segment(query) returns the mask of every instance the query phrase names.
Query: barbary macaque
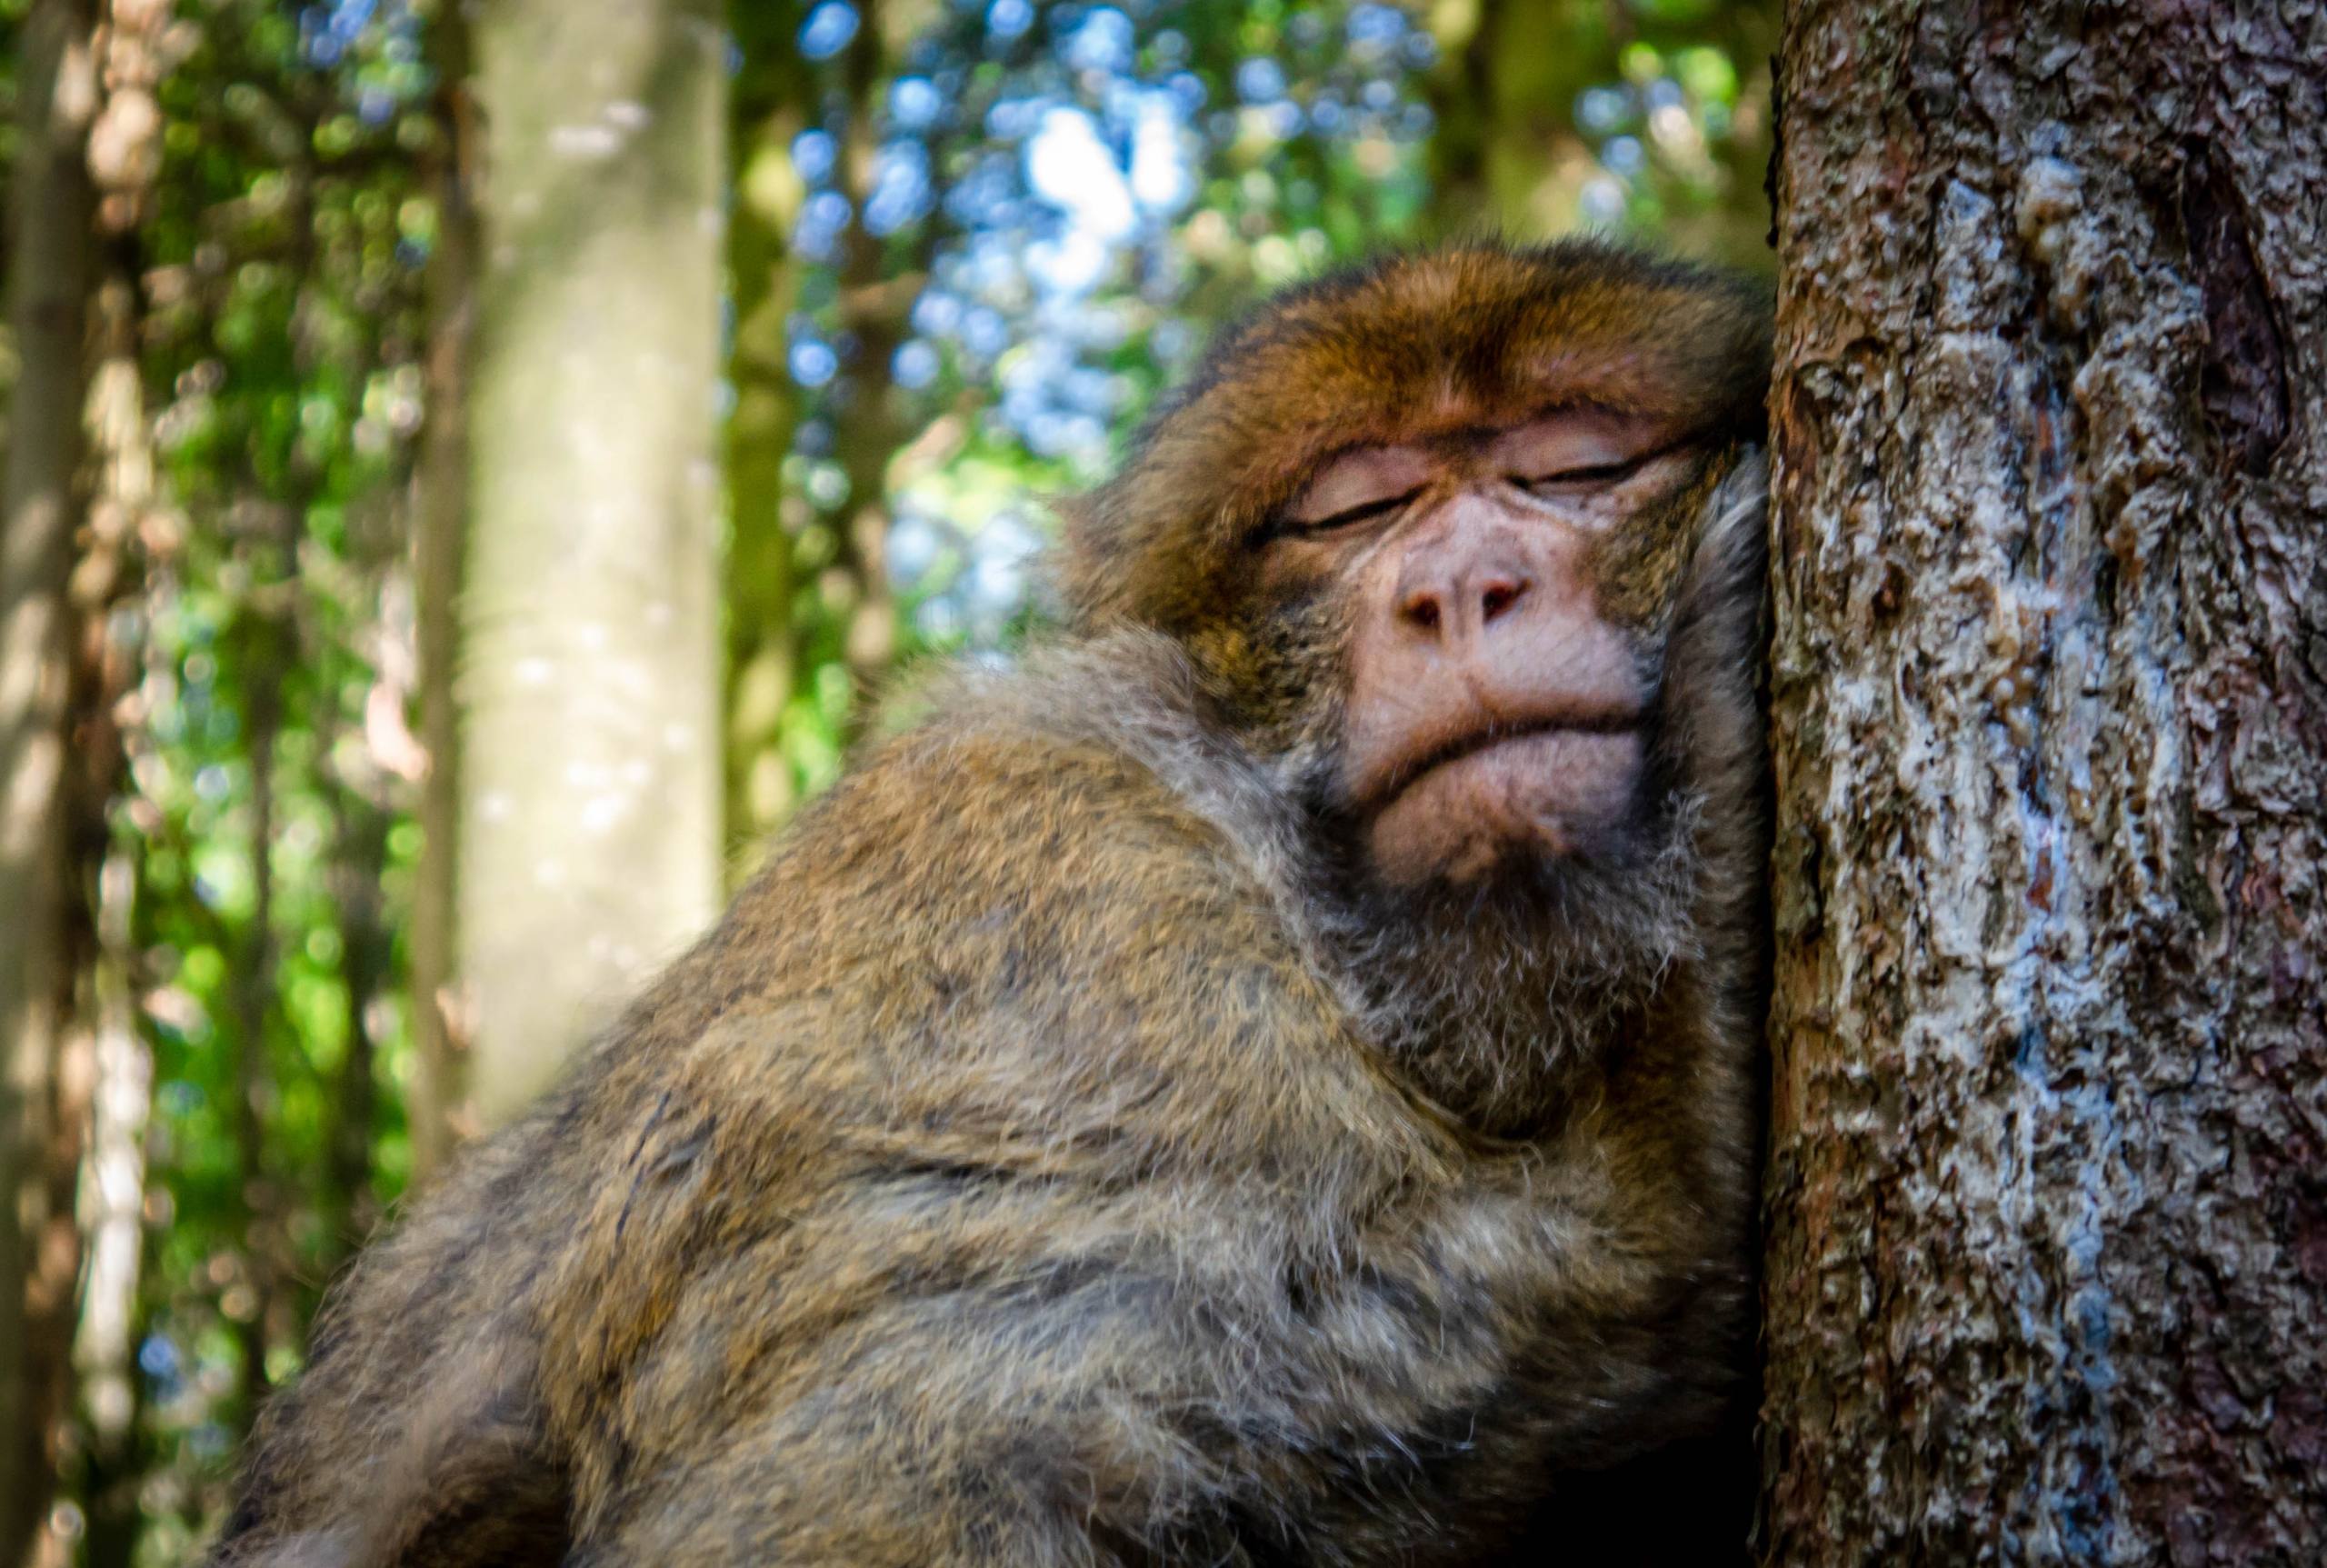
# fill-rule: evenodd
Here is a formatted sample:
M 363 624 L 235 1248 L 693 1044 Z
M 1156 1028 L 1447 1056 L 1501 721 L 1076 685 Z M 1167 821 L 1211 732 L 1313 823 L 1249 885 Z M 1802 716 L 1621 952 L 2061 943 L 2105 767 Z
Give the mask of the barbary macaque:
M 1757 709 L 1767 318 L 1753 290 L 1703 271 L 1573 241 L 1535 250 L 1478 244 L 1391 259 L 1293 289 L 1227 334 L 1141 433 L 1118 476 L 1069 510 L 1054 574 L 1070 624 L 1002 672 L 961 670 L 797 823 L 714 932 L 662 977 L 534 1112 L 473 1151 L 335 1290 L 303 1379 L 265 1414 L 215 1564 L 786 1564 L 798 1568 L 1479 1563 L 1560 1533 L 1602 1473 L 1712 1429 L 1747 1365 L 1765 824 Z

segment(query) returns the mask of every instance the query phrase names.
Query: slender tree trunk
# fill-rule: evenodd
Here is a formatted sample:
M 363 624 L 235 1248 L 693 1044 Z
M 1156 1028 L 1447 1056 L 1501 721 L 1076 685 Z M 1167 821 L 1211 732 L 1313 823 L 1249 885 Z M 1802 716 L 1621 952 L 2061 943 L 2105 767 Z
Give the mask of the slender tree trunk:
M 242 612 L 250 618 L 244 687 L 243 739 L 251 775 L 246 852 L 253 904 L 229 982 L 235 1015 L 233 1129 L 240 1196 L 246 1215 L 239 1310 L 229 1310 L 239 1347 L 237 1416 L 246 1428 L 272 1384 L 266 1361 L 281 1280 L 277 1265 L 283 1257 L 284 1195 L 272 1168 L 267 1124 L 278 1096 L 270 1043 L 276 1019 L 274 843 L 277 828 L 277 743 L 285 727 L 284 674 L 298 655 L 290 619 L 296 582 L 296 534 L 305 524 L 303 504 L 255 501 L 249 504 L 263 514 L 253 600 Z
M 887 467 L 904 434 L 894 405 L 894 356 L 907 333 L 909 311 L 920 280 L 893 276 L 883 240 L 866 221 L 878 168 L 880 99 L 889 75 L 883 0 L 856 0 L 860 25 L 844 56 L 842 73 L 848 106 L 842 175 L 854 214 L 842 241 L 840 279 L 844 320 L 855 343 L 846 383 L 851 402 L 836 433 L 835 452 L 848 483 L 848 496 L 832 582 L 844 590 L 826 598 L 836 609 L 844 599 L 847 617 L 842 647 L 854 697 L 844 734 L 850 741 L 862 734 L 897 650 L 897 610 L 885 564 L 889 516 Z
M 20 368 L 12 404 L 0 538 L 0 1565 L 19 1563 L 45 1507 L 50 1482 L 49 1434 L 55 1413 L 33 1357 L 56 1349 L 26 1299 L 42 1272 L 40 1240 L 59 1221 L 43 1166 L 49 1150 L 65 1001 L 70 995 L 65 806 L 70 622 L 68 594 L 75 528 L 92 193 L 85 163 L 87 128 L 96 105 L 88 46 L 93 8 L 84 0 L 37 0 L 24 23 L 18 73 L 20 141 L 13 177 L 7 306 Z
M 1431 14 L 1434 35 L 1445 52 L 1429 78 L 1438 126 L 1430 142 L 1436 227 L 1453 236 L 1501 230 L 1521 236 L 1563 233 L 1579 226 L 1581 186 L 1597 170 L 1571 115 L 1577 93 L 1611 75 L 1614 53 L 1610 24 L 1621 21 L 1623 8 L 1592 0 L 1503 0 L 1499 4 L 1440 7 Z
M 1436 125 L 1428 144 L 1431 169 L 1430 229 L 1443 238 L 1498 231 L 1521 239 L 1543 238 L 1608 224 L 1588 209 L 1586 188 L 1608 175 L 1579 125 L 1578 108 L 1586 90 L 1624 83 L 1626 48 L 1641 41 L 1673 45 L 1678 36 L 1718 48 L 1745 80 L 1741 113 L 1711 156 L 1723 170 L 1717 199 L 1667 187 L 1671 197 L 1654 226 L 1658 242 L 1680 253 L 1719 260 L 1754 272 L 1768 272 L 1767 216 L 1762 181 L 1768 124 L 1753 102 L 1767 93 L 1761 63 L 1769 56 L 1774 17 L 1760 5 L 1667 7 L 1599 0 L 1490 0 L 1483 4 L 1440 4 L 1423 8 L 1442 55 L 1423 78 Z M 1655 144 L 1655 135 L 1636 120 L 1628 129 Z
M 1773 718 L 1780 797 L 1763 1551 L 1771 1564 L 2318 1564 L 2327 1543 L 2327 9 L 2316 0 L 2146 7 L 1795 0 L 1782 68 Z
M 273 1133 L 283 1098 L 274 1048 L 286 1020 L 276 983 L 281 963 L 275 858 L 286 778 L 279 742 L 305 718 L 290 706 L 295 694 L 290 676 L 309 653 L 301 620 L 304 541 L 322 475 L 295 446 L 287 451 L 282 477 L 263 474 L 255 451 L 247 455 L 230 516 L 245 580 L 233 637 L 242 703 L 240 743 L 250 772 L 247 853 L 252 910 L 240 934 L 228 986 L 235 1024 L 231 1059 L 235 1093 L 232 1128 L 245 1223 L 238 1281 L 221 1300 L 236 1338 L 239 1356 L 234 1414 L 245 1432 L 274 1384 L 269 1352 L 299 1336 L 298 1263 L 293 1240 L 292 1173 L 280 1169 Z M 303 154 L 285 165 L 288 274 L 297 290 L 288 317 L 292 361 L 303 372 L 315 364 L 319 260 L 314 236 L 316 168 Z M 310 146 L 329 101 L 319 94 L 294 92 L 288 105 L 302 131 L 294 145 Z
M 325 1163 L 317 1207 L 325 1228 L 322 1273 L 326 1280 L 368 1237 L 381 1218 L 375 1157 L 379 1130 L 378 1072 L 383 1009 L 400 983 L 395 920 L 389 887 L 392 830 L 397 812 L 411 798 L 399 785 L 424 782 L 428 761 L 404 724 L 408 699 L 418 684 L 416 651 L 397 634 L 409 582 L 403 555 L 413 533 L 410 512 L 388 505 L 373 527 L 349 531 L 345 564 L 355 575 L 363 624 L 348 641 L 369 657 L 373 677 L 364 703 L 361 746 L 334 746 L 319 733 L 315 749 L 332 760 L 324 774 L 335 819 L 333 856 L 327 882 L 337 915 L 345 1048 L 329 1080 Z M 332 726 L 333 706 L 326 698 L 315 723 L 320 732 Z
M 733 86 L 731 141 L 738 166 L 727 256 L 735 325 L 726 370 L 736 398 L 724 436 L 730 537 L 723 595 L 725 613 L 725 847 L 731 882 L 753 869 L 757 849 L 797 804 L 792 768 L 781 747 L 784 714 L 797 678 L 800 653 L 793 604 L 798 586 L 793 540 L 806 519 L 806 498 L 786 492 L 782 474 L 802 404 L 788 363 L 790 314 L 796 308 L 803 261 L 789 251 L 789 236 L 805 194 L 790 149 L 814 105 L 812 66 L 793 47 L 803 8 L 793 1 L 729 0 L 729 20 L 740 41 L 745 67 Z
M 75 594 L 82 646 L 76 666 L 77 857 L 96 867 L 87 1012 L 92 1071 L 86 1148 L 79 1176 L 79 1218 L 85 1254 L 72 1361 L 79 1383 L 83 1455 L 78 1489 L 88 1525 L 87 1561 L 124 1558 L 138 1527 L 137 1484 L 144 1452 L 135 1427 L 139 1405 L 135 1363 L 145 1243 L 145 1135 L 152 1105 L 153 1064 L 137 1019 L 132 916 L 138 867 L 128 847 L 113 842 L 108 817 L 125 770 L 122 697 L 135 686 L 145 649 L 118 634 L 137 620 L 112 613 L 143 585 L 133 564 L 154 511 L 155 473 L 140 350 L 145 312 L 138 235 L 158 165 L 160 121 L 152 91 L 161 68 L 152 46 L 167 8 L 141 0 L 132 19 L 125 5 L 109 6 L 100 69 L 106 101 L 90 141 L 100 195 L 98 231 L 105 241 L 103 275 L 95 291 L 95 351 L 86 420 L 93 481 Z
M 345 1004 L 345 1052 L 332 1078 L 328 1140 L 319 1209 L 325 1229 L 326 1272 L 333 1272 L 363 1242 L 379 1219 L 374 1180 L 373 1153 L 376 1130 L 376 1074 L 375 1007 L 393 980 L 394 931 L 387 922 L 385 892 L 391 812 L 385 774 L 367 765 L 357 777 L 339 779 L 335 794 L 336 841 L 331 883 L 338 910 Z
M 50 1404 L 75 1414 L 74 1484 L 93 1552 L 135 1529 L 137 1452 L 133 1357 L 144 1240 L 145 1134 L 151 1102 L 151 1064 L 135 1019 L 131 922 L 136 868 L 128 851 L 112 843 L 111 813 L 125 772 L 125 699 L 139 677 L 141 619 L 118 614 L 140 591 L 141 534 L 150 522 L 155 477 L 143 382 L 140 225 L 147 214 L 160 162 L 159 35 L 170 18 L 169 0 L 107 0 L 93 37 L 97 106 L 86 135 L 86 167 L 94 186 L 96 252 L 87 395 L 82 415 L 90 484 L 67 595 L 73 624 L 63 836 L 73 907 L 72 1012 L 53 1159 L 55 1282 L 47 1287 L 55 1327 L 33 1346 L 52 1360 Z M 52 1530 L 35 1558 L 61 1563 L 76 1551 L 70 1534 Z
M 461 564 L 465 547 L 470 455 L 466 394 L 475 305 L 475 243 L 473 180 L 478 153 L 466 18 L 454 0 L 440 0 L 426 20 L 431 57 L 438 77 L 438 145 L 434 178 L 438 228 L 427 275 L 426 412 L 414 474 L 414 582 L 421 744 L 427 757 L 418 813 L 423 839 L 411 915 L 411 977 L 415 1067 L 406 1109 L 415 1185 L 439 1174 L 469 1122 L 464 1111 L 465 1024 L 454 972 L 458 854 L 458 715 L 454 690 Z
M 459 967 L 474 1022 L 473 1094 L 486 1120 L 510 1114 L 644 975 L 706 924 L 720 893 L 719 662 L 713 396 L 717 370 L 725 41 L 714 0 L 491 0 L 473 18 L 486 143 L 478 327 L 471 423 L 474 490 L 461 619 Z
M 96 1083 L 81 1200 L 87 1258 L 74 1355 L 86 1430 L 86 1452 L 81 1489 L 88 1526 L 88 1558 L 92 1564 L 128 1561 L 141 1520 L 136 1489 L 144 1453 L 135 1425 L 140 1406 L 135 1363 L 145 1239 L 145 1135 L 152 1105 L 153 1065 L 137 1018 L 131 970 L 132 914 L 137 871 L 130 853 L 118 848 L 107 856 L 100 874 L 95 1005 Z

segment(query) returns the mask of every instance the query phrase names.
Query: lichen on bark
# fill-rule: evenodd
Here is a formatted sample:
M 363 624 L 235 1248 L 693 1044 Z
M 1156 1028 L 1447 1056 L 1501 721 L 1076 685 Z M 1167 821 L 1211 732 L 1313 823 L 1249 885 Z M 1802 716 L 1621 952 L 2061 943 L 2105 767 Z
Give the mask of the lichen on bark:
M 2327 839 L 2327 7 L 2311 0 L 2265 6 L 1794 3 L 1783 58 L 1772 704 L 1779 800 L 1762 1553 L 1770 1563 L 2317 1563 L 2327 1532 L 2327 916 L 2319 894 Z

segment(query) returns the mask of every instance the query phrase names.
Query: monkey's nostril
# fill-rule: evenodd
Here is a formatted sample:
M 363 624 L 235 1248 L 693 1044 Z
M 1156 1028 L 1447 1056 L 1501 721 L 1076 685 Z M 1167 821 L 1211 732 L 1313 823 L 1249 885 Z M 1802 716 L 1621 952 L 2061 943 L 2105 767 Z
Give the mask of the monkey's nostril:
M 1485 586 L 1482 594 L 1483 619 L 1492 621 L 1508 610 L 1524 593 L 1528 585 L 1523 580 L 1494 582 Z
M 1440 604 L 1435 594 L 1424 592 L 1415 594 L 1407 600 L 1403 607 L 1404 614 L 1413 624 L 1425 632 L 1434 632 L 1438 629 L 1441 619 Z

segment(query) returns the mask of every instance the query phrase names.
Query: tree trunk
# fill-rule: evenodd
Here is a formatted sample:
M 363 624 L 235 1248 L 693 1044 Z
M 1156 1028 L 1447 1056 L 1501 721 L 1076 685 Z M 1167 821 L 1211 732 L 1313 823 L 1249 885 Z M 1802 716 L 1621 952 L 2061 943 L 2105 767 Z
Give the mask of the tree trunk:
M 137 872 L 130 853 L 116 848 L 101 869 L 95 992 L 95 1081 L 81 1199 L 87 1258 L 74 1351 L 87 1442 L 80 1489 L 88 1525 L 88 1560 L 92 1564 L 127 1560 L 139 1527 L 138 1482 L 144 1453 L 136 1427 L 140 1405 L 135 1355 L 142 1320 L 138 1301 L 145 1258 L 145 1140 L 153 1097 L 153 1063 L 137 1019 L 131 969 L 132 914 Z
M 136 1533 L 143 1446 L 137 1440 L 138 1392 L 135 1363 L 145 1235 L 145 1140 L 153 1097 L 153 1064 L 138 1017 L 133 911 L 139 868 L 128 845 L 112 842 L 108 815 L 126 769 L 123 697 L 137 685 L 145 646 L 120 634 L 145 619 L 113 613 L 140 591 L 141 539 L 155 524 L 155 464 L 140 353 L 146 317 L 139 226 L 148 212 L 160 161 L 158 36 L 169 22 L 169 6 L 151 0 L 110 0 L 101 29 L 104 104 L 90 135 L 90 165 L 96 178 L 103 266 L 93 295 L 92 367 L 85 423 L 92 479 L 85 540 L 75 570 L 75 608 L 81 636 L 74 699 L 75 762 L 80 771 L 75 854 L 93 870 L 94 919 L 85 994 L 92 1077 L 78 1205 L 85 1255 L 72 1363 L 79 1383 L 82 1453 L 77 1490 L 86 1521 L 85 1556 L 91 1563 L 119 1559 Z
M 1763 1552 L 1770 1563 L 2317 1563 L 2327 1548 L 2327 6 L 2146 6 L 1795 0 L 1783 63 L 1773 709 L 1779 796 Z
M 336 824 L 335 859 L 329 877 L 338 912 L 345 1002 L 345 1054 L 332 1075 L 329 1092 L 328 1140 L 317 1203 L 325 1229 L 324 1257 L 333 1272 L 361 1245 L 380 1219 L 373 1158 L 376 1134 L 377 1004 L 394 981 L 395 933 L 389 923 L 385 887 L 393 807 L 385 773 L 368 764 L 338 778 L 333 797 Z
M 835 433 L 835 454 L 847 479 L 848 497 L 834 567 L 825 576 L 827 606 L 847 611 L 843 649 L 854 698 L 843 733 L 844 744 L 853 744 L 865 731 L 897 649 L 897 607 L 884 562 L 890 521 L 886 472 L 904 434 L 894 405 L 894 356 L 908 333 L 911 305 L 920 279 L 894 275 L 884 239 L 867 222 L 880 152 L 880 98 L 889 76 L 887 28 L 897 25 L 882 0 L 855 0 L 860 24 L 841 62 L 847 107 L 842 175 L 853 215 L 841 241 L 839 276 L 843 321 L 854 344 L 848 371 L 848 405 Z
M 487 1121 L 507 1116 L 639 980 L 708 923 L 718 899 L 721 783 L 713 396 L 717 367 L 725 43 L 714 0 L 494 0 L 474 15 L 486 144 L 478 331 L 472 409 L 473 504 L 463 602 L 459 968 L 475 1032 L 471 1064 L 474 1101 Z
M 74 559 L 92 197 L 85 155 L 96 92 L 88 53 L 93 8 L 84 0 L 39 0 L 24 23 L 18 75 L 20 121 L 7 272 L 10 325 L 20 366 L 11 407 L 0 550 L 0 1565 L 19 1563 L 47 1502 L 53 1403 L 35 1355 L 55 1361 L 54 1302 L 36 1315 L 26 1298 L 42 1271 L 41 1238 L 71 1215 L 56 1213 L 46 1172 L 65 1000 L 70 996 L 65 804 L 71 570 Z
M 806 520 L 806 497 L 788 492 L 782 476 L 803 404 L 788 365 L 789 318 L 797 306 L 804 260 L 791 252 L 788 240 L 807 189 L 793 163 L 791 146 L 814 105 L 814 69 L 794 46 L 803 7 L 792 1 L 731 0 L 729 18 L 744 65 L 731 88 L 731 143 L 737 166 L 727 257 L 734 325 L 725 374 L 736 399 L 724 433 L 729 534 L 724 588 L 726 627 L 724 708 L 725 841 L 731 884 L 755 868 L 760 847 L 797 804 L 792 764 L 781 747 L 786 707 L 797 684 L 802 649 L 793 605 L 799 588 L 794 539 Z
M 424 841 L 414 883 L 410 939 L 414 1069 L 406 1106 L 414 1185 L 423 1185 L 440 1173 L 470 1121 L 464 1111 L 465 1020 L 456 984 L 459 791 L 454 669 L 459 649 L 457 603 L 466 537 L 470 453 L 466 389 L 471 369 L 476 261 L 473 180 L 478 155 L 467 21 L 455 0 L 439 0 L 425 20 L 432 65 L 437 75 L 438 142 L 431 178 L 436 203 L 436 234 L 426 277 L 425 417 L 414 478 L 414 584 L 420 741 L 427 759 L 417 813 Z
M 96 109 L 85 133 L 85 166 L 95 200 L 94 284 L 85 280 L 86 396 L 79 413 L 87 480 L 68 585 L 71 649 L 65 737 L 68 764 L 60 824 L 72 940 L 59 981 L 70 1013 L 52 1144 L 49 1329 L 27 1343 L 50 1362 L 47 1406 L 66 1414 L 61 1445 L 75 1452 L 71 1484 L 87 1527 L 80 1540 L 93 1553 L 135 1520 L 137 1452 L 133 1366 L 145 1226 L 145 1134 L 152 1098 L 152 1064 L 137 1025 L 131 909 L 137 871 L 128 849 L 113 842 L 110 814 L 125 770 L 125 702 L 141 674 L 143 615 L 119 613 L 138 599 L 143 538 L 154 522 L 155 465 L 139 354 L 145 316 L 138 227 L 147 215 L 161 159 L 161 118 L 155 91 L 163 65 L 154 45 L 170 20 L 169 0 L 107 0 L 92 35 Z M 73 1529 L 53 1525 L 35 1547 L 34 1562 L 65 1563 L 76 1553 Z
M 1615 49 L 1611 25 L 1624 20 L 1623 9 L 1592 0 L 1503 0 L 1500 4 L 1433 7 L 1430 22 L 1444 53 L 1429 78 L 1438 126 L 1430 143 L 1435 226 L 1452 237 L 1497 230 L 1521 235 L 1564 234 L 1583 223 L 1578 196 L 1597 166 L 1573 123 L 1573 101 L 1583 89 L 1613 75 Z
M 261 535 L 248 557 L 255 586 L 239 614 L 247 619 L 240 678 L 244 692 L 241 739 L 250 767 L 247 858 L 253 907 L 231 968 L 233 1113 L 231 1120 L 240 1199 L 246 1214 L 240 1263 L 243 1290 L 225 1296 L 238 1346 L 235 1415 L 245 1432 L 273 1384 L 267 1360 L 280 1292 L 285 1284 L 286 1193 L 274 1173 L 269 1124 L 281 1093 L 275 1074 L 273 1040 L 280 1017 L 274 857 L 279 821 L 278 744 L 285 728 L 285 678 L 299 655 L 293 619 L 299 578 L 298 535 L 305 522 L 305 497 L 283 504 L 254 497 L 245 505 L 260 516 Z

